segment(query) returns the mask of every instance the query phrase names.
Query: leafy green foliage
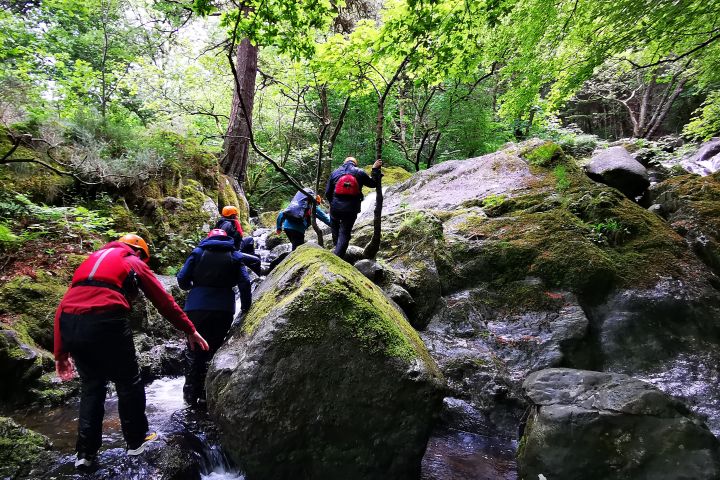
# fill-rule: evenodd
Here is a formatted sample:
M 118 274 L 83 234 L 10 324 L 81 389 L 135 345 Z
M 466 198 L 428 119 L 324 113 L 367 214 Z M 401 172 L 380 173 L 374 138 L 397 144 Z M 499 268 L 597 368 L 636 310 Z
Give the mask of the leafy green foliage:
M 708 140 L 714 136 L 720 134 L 720 91 L 713 91 L 707 98 L 700 109 L 696 110 L 694 118 L 683 128 L 683 135 L 691 139 L 698 140 Z
M 631 234 L 630 229 L 621 223 L 618 219 L 613 218 L 609 218 L 604 221 L 593 224 L 590 225 L 591 232 L 590 239 L 595 243 L 603 245 L 616 246 L 621 244 L 625 238 Z
M 22 194 L 5 195 L 0 200 L 0 218 L 3 222 L 19 224 L 24 228 L 16 234 L 4 223 L 0 223 L 0 242 L 13 246 L 41 237 L 54 238 L 59 238 L 65 241 L 73 240 L 84 241 L 93 241 L 103 236 L 110 238 L 116 236 L 116 232 L 112 228 L 115 222 L 111 218 L 104 216 L 98 211 L 79 206 L 71 207 L 54 207 L 36 204 Z

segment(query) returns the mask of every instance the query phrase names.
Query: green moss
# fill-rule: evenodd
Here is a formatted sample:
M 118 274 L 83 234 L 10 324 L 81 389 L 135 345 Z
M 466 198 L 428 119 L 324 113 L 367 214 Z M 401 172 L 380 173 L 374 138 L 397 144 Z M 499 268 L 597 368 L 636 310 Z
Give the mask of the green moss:
M 38 465 L 45 457 L 46 452 L 52 447 L 47 438 L 40 434 L 22 427 L 8 417 L 0 417 L 0 477 L 7 478 L 18 478 L 27 474 L 32 467 Z
M 282 315 L 291 320 L 279 334 L 281 339 L 288 342 L 298 339 L 311 342 L 320 340 L 333 331 L 355 338 L 363 348 L 374 354 L 400 358 L 407 361 L 421 357 L 432 369 L 435 365 L 417 333 L 394 306 L 389 303 L 380 289 L 369 281 L 350 265 L 329 252 L 310 246 L 303 246 L 297 250 L 273 272 L 271 280 L 273 288 L 262 293 L 249 312 L 243 329 L 246 334 L 252 334 L 271 311 L 287 310 Z M 326 326 L 329 321 L 338 322 L 337 328 L 330 329 Z
M 564 152 L 561 147 L 553 142 L 548 141 L 541 145 L 520 153 L 531 165 L 545 168 L 558 165 L 566 161 Z
M 243 198 L 239 197 L 233 188 L 231 179 L 224 175 L 219 175 L 219 184 L 217 204 L 221 210 L 225 206 L 232 205 L 238 207 L 238 218 L 244 231 L 251 232 L 252 228 L 249 222 L 249 209 L 247 201 Z
M 23 341 L 32 345 L 36 344 L 48 350 L 52 350 L 53 344 L 53 335 L 54 313 L 67 288 L 67 278 L 60 278 L 39 271 L 35 279 L 25 276 L 18 276 L 0 287 L 0 314 L 10 314 L 15 320 L 11 326 L 21 337 Z
M 395 185 L 404 182 L 412 176 L 412 173 L 401 167 L 395 166 L 382 167 L 383 178 L 382 176 L 382 185 L 386 187 Z M 375 190 L 364 186 L 363 187 L 363 193 L 367 195 L 370 192 Z M 364 169 L 366 173 L 371 174 L 371 165 L 367 165 Z

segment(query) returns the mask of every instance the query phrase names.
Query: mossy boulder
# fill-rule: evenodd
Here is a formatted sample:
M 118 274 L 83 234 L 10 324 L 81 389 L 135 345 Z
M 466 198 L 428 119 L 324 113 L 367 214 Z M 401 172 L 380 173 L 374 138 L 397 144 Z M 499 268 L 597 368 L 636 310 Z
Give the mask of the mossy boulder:
M 710 431 L 679 402 L 649 384 L 624 375 L 568 369 L 548 369 L 531 374 L 523 384 L 532 406 L 518 454 L 518 463 L 521 476 L 528 479 L 541 477 L 562 479 L 579 478 L 592 480 L 637 479 L 669 480 L 692 479 L 717 479 L 720 475 L 720 444 Z
M 39 478 L 32 473 L 35 468 L 45 466 L 53 459 L 53 455 L 50 451 L 51 444 L 48 438 L 36 432 L 24 428 L 8 417 L 0 417 L 0 477 L 8 479 L 23 478 Z
M 349 265 L 325 250 L 307 245 L 298 249 L 265 280 L 255 293 L 255 301 L 242 326 L 235 329 L 231 337 L 212 360 L 207 382 L 209 411 L 220 426 L 226 450 L 251 478 L 378 479 L 416 479 L 434 415 L 441 405 L 443 379 L 420 338 L 397 308 L 387 300 L 382 291 Z

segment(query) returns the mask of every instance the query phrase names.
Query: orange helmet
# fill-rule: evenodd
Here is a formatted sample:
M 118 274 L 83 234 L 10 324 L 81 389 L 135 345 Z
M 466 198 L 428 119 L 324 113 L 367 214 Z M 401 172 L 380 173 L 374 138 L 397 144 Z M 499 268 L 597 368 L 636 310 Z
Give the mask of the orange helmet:
M 222 216 L 227 217 L 229 217 L 233 215 L 238 215 L 238 209 L 234 206 L 224 206 L 222 210 Z
M 143 238 L 135 234 L 127 234 L 122 236 L 118 241 L 129 245 L 135 249 L 141 250 L 144 254 L 143 261 L 148 262 L 150 258 L 150 254 L 148 245 Z

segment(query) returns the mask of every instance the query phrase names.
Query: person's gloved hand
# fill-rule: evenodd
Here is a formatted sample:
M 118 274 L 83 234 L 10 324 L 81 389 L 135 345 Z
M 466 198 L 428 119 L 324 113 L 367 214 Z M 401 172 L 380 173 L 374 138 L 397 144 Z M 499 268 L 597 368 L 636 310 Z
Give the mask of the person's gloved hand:
M 68 356 L 67 358 L 55 362 L 56 368 L 56 372 L 61 381 L 68 381 L 73 379 L 76 375 L 76 371 L 73 362 Z
M 283 231 L 279 229 L 274 232 L 278 235 L 280 235 L 282 232 Z
M 209 346 L 205 339 L 197 331 L 187 337 L 189 348 L 194 351 L 196 346 L 200 348 L 201 350 L 205 351 L 209 350 Z

